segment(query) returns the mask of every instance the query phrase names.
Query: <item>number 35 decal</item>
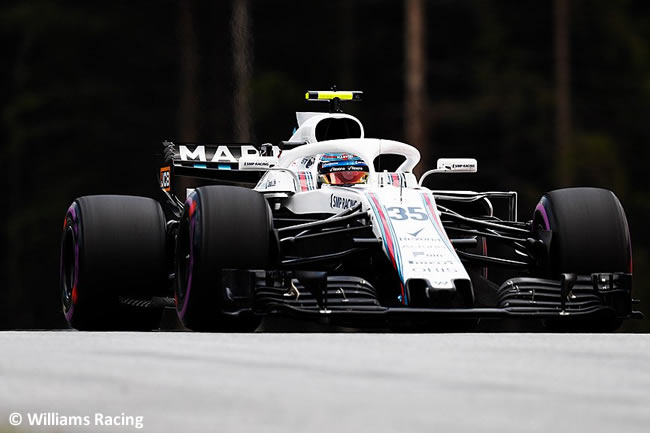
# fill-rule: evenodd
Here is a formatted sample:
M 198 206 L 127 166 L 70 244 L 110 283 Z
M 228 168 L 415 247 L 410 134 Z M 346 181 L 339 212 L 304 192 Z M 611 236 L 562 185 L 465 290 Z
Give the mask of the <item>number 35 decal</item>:
M 428 216 L 424 210 L 420 207 L 410 207 L 406 208 L 400 207 L 387 207 L 387 209 L 390 219 L 395 220 L 402 220 L 411 219 L 421 221 L 428 220 Z

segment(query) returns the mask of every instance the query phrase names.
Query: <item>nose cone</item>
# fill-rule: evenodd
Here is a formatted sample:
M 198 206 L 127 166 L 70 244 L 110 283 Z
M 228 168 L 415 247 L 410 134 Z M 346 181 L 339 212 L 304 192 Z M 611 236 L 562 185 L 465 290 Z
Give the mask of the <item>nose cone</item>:
M 473 304 L 473 292 L 470 280 L 453 280 L 454 287 L 436 287 L 432 286 L 429 280 L 421 278 L 414 278 L 408 280 L 406 284 L 406 288 L 408 292 L 409 306 L 417 308 L 440 308 L 471 307 Z

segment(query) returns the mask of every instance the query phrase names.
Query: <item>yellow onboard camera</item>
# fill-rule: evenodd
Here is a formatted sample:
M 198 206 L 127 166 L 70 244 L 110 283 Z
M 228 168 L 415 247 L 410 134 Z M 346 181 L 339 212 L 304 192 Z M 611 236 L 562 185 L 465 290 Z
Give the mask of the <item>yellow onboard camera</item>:
M 342 101 L 357 102 L 362 101 L 363 91 L 337 91 L 334 87 L 332 90 L 326 91 L 307 91 L 304 98 L 308 101 L 316 101 L 329 102 L 330 112 L 341 112 L 343 111 L 340 104 Z

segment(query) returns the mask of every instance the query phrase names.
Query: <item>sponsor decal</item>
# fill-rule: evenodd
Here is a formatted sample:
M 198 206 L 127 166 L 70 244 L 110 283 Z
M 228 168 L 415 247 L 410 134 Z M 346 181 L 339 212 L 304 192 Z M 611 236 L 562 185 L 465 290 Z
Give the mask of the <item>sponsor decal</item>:
M 160 167 L 160 187 L 165 191 L 169 192 L 170 190 L 171 179 L 170 174 L 170 166 Z
M 324 164 L 321 169 L 328 169 L 329 172 L 333 172 L 354 171 L 367 171 L 367 166 L 350 165 L 347 163 L 343 163 L 339 164 L 337 163 L 335 164 Z
M 310 168 L 313 164 L 315 160 L 315 158 L 313 157 L 305 157 L 307 158 L 303 158 L 300 163 L 301 166 L 306 169 Z
M 330 208 L 347 209 L 352 208 L 358 204 L 358 200 L 342 197 L 331 194 L 330 197 Z
M 200 145 L 183 144 L 178 145 L 180 161 L 218 162 L 227 163 L 237 163 L 240 158 L 250 156 L 260 156 L 259 151 L 252 145 Z M 279 148 L 273 145 L 273 155 L 279 154 Z
M 240 169 L 266 169 L 270 168 L 273 164 L 269 161 L 255 160 L 257 161 L 246 161 L 240 162 Z
M 440 158 L 437 163 L 437 168 L 440 170 L 462 172 L 477 172 L 477 160 L 470 158 Z
M 333 160 L 337 160 L 335 161 L 344 160 L 357 160 L 361 159 L 357 156 L 352 154 L 346 153 L 326 153 L 321 156 L 322 161 Z

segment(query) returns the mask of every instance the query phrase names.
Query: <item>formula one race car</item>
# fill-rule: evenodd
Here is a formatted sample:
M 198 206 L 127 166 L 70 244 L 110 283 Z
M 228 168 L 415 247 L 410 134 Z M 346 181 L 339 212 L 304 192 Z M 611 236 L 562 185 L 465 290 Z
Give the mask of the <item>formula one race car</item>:
M 421 156 L 416 148 L 397 141 L 366 138 L 360 120 L 341 111 L 341 102 L 361 100 L 361 92 L 307 92 L 306 99 L 329 103 L 329 112 L 297 113 L 298 126 L 289 140 L 278 144 L 180 144 L 165 141 L 160 172 L 161 205 L 153 199 L 128 196 L 89 196 L 76 199 L 67 211 L 62 238 L 60 284 L 65 317 L 74 329 L 156 329 L 163 310 L 175 308 L 184 327 L 201 331 L 253 331 L 265 316 L 289 316 L 344 327 L 424 331 L 444 329 L 472 330 L 484 323 L 534 323 L 556 330 L 615 330 L 623 319 L 643 316 L 632 309 L 632 260 L 629 231 L 623 207 L 613 192 L 594 188 L 572 188 L 544 193 L 529 221 L 518 221 L 516 192 L 482 192 L 430 189 L 438 173 L 473 173 L 478 169 L 475 159 L 439 159 L 436 167 L 418 178 L 412 173 Z M 495 215 L 496 203 L 503 203 L 503 215 Z

